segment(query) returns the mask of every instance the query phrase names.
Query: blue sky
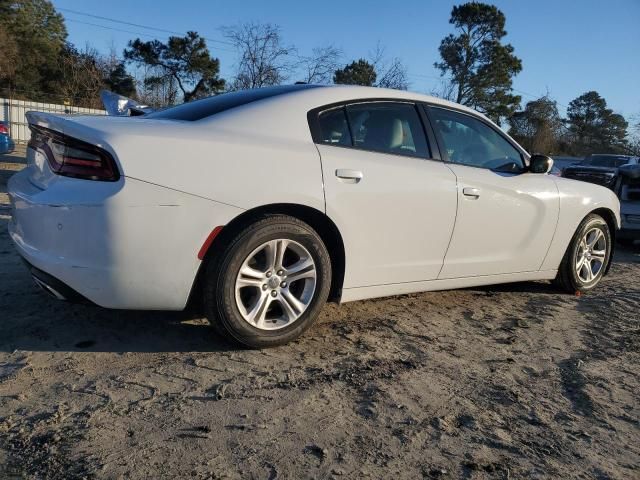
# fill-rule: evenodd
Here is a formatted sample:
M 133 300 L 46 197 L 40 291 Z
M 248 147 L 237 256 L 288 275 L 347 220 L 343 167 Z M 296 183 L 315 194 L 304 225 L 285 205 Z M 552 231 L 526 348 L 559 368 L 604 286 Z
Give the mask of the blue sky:
M 380 41 L 389 57 L 400 57 L 408 67 L 411 90 L 429 93 L 438 83 L 438 73 L 432 66 L 438 59 L 438 44 L 452 29 L 448 22 L 452 6 L 461 3 L 441 0 L 369 1 L 325 0 L 321 2 L 246 0 L 236 2 L 196 0 L 169 1 L 161 0 L 112 0 L 108 1 L 53 0 L 55 6 L 179 32 L 194 30 L 211 39 L 225 40 L 220 28 L 248 21 L 268 22 L 280 25 L 285 42 L 295 45 L 301 54 L 310 53 L 312 48 L 332 44 L 343 50 L 345 62 L 369 55 Z M 506 15 L 507 42 L 511 43 L 523 63 L 523 71 L 514 79 L 514 87 L 525 101 L 548 92 L 559 102 L 562 115 L 571 99 L 589 90 L 597 90 L 607 101 L 609 106 L 626 117 L 640 116 L 640 0 L 534 0 L 501 0 L 492 2 Z M 167 39 L 168 34 L 92 18 L 60 10 L 66 18 L 70 41 L 81 48 L 87 43 L 105 53 L 114 45 L 120 55 L 128 40 L 135 37 Z M 231 47 L 222 43 L 208 42 L 211 53 L 221 59 L 222 77 L 231 75 L 237 58 Z M 106 29 L 79 22 L 88 22 L 135 33 Z

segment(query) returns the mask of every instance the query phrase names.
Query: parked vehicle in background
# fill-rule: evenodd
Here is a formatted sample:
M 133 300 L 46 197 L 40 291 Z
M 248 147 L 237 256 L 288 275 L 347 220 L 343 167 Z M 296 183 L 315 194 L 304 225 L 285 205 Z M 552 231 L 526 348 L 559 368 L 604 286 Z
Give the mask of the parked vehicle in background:
M 554 168 L 557 168 L 561 172 L 567 167 L 578 164 L 584 160 L 584 157 L 557 156 L 553 155 L 552 157 L 554 161 Z
M 0 154 L 8 153 L 12 152 L 15 148 L 15 144 L 10 136 L 8 127 L 6 123 L 0 121 Z
M 618 235 L 618 240 L 622 243 L 629 245 L 633 244 L 636 239 L 640 239 L 640 157 L 626 155 L 606 154 L 593 154 L 588 156 L 581 162 L 565 167 L 562 171 L 562 177 L 593 183 L 604 186 L 614 191 L 619 198 L 621 204 L 622 228 Z
M 563 171 L 562 176 L 568 178 L 589 182 L 604 186 L 613 190 L 615 188 L 618 177 L 619 168 L 624 165 L 633 164 L 638 164 L 638 157 L 625 155 L 605 154 L 593 154 L 588 156 L 580 163 L 566 167 Z
M 486 117 L 464 106 L 416 93 L 366 87 L 297 85 L 239 91 L 195 101 L 139 117 L 71 116 L 31 112 L 27 116 L 32 133 L 27 155 L 28 167 L 11 178 L 8 189 L 13 209 L 8 231 L 39 286 L 59 299 L 84 298 L 108 308 L 183 310 L 190 297 L 202 295 L 208 318 L 238 342 L 254 347 L 276 346 L 298 337 L 313 323 L 326 299 L 341 302 L 400 294 L 530 280 L 555 280 L 559 287 L 569 292 L 592 290 L 608 271 L 620 218 L 618 199 L 609 189 L 548 175 L 554 161 L 547 157 L 529 154 Z
M 550 171 L 549 170 L 549 175 L 560 177 L 562 176 L 562 170 L 554 164 Z
M 640 163 L 624 165 L 619 170 L 619 178 L 615 190 L 619 197 L 621 205 L 622 229 L 619 233 L 619 238 L 621 242 L 628 245 L 632 245 L 635 240 L 640 240 Z

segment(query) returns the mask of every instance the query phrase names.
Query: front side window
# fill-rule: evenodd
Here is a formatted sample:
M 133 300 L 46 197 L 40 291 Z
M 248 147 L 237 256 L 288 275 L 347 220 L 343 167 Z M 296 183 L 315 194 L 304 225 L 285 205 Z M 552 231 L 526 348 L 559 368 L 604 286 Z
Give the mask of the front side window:
M 432 107 L 429 111 L 434 121 L 434 126 L 440 135 L 449 161 L 454 163 L 506 172 L 518 173 L 525 169 L 525 164 L 519 151 L 494 129 L 472 116 L 444 109 Z
M 428 149 L 423 127 L 418 112 L 413 104 L 386 102 L 376 102 L 348 105 L 346 110 L 354 147 L 378 152 L 409 156 L 428 157 Z

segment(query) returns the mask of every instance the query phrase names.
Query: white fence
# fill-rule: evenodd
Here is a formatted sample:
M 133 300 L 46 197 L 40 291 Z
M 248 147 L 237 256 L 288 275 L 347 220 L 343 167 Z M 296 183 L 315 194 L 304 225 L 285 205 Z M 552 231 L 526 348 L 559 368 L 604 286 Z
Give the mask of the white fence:
M 107 113 L 103 110 L 65 105 L 52 104 L 21 100 L 0 98 L 0 120 L 8 124 L 10 135 L 16 143 L 27 143 L 30 137 L 30 134 L 25 116 L 25 113 L 29 111 L 38 111 L 56 113 L 76 114 L 80 113 L 85 114 L 92 114 L 103 115 Z

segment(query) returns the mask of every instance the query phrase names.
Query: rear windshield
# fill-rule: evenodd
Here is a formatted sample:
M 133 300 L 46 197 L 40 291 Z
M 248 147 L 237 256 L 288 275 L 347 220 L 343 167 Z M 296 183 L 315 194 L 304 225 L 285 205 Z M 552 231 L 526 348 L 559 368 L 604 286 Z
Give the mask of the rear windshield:
M 617 168 L 630 162 L 631 158 L 626 156 L 600 155 L 593 155 L 586 158 L 581 164 L 586 165 L 601 167 Z
M 166 119 L 176 120 L 195 121 L 256 101 L 288 93 L 299 90 L 317 87 L 317 85 L 288 85 L 284 86 L 265 87 L 256 89 L 244 90 L 222 94 L 190 102 L 145 115 L 145 118 Z

